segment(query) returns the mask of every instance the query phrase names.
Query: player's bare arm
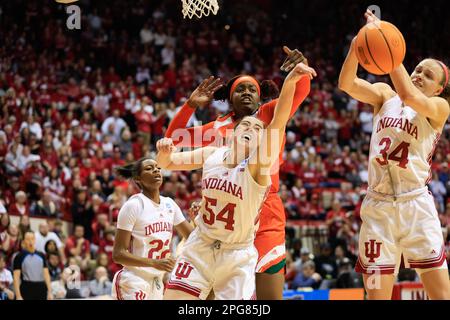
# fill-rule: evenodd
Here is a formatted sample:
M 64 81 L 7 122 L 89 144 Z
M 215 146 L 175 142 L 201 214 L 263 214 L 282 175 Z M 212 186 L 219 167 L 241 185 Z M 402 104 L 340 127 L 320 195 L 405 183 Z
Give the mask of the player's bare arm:
M 390 76 L 395 88 L 395 89 L 403 103 L 411 107 L 420 114 L 429 119 L 434 129 L 441 132 L 445 124 L 450 113 L 450 108 L 448 102 L 443 98 L 436 96 L 428 97 L 414 85 L 408 72 L 402 63 L 398 68 L 394 69 Z M 436 88 L 436 95 L 440 89 L 441 88 Z
M 284 133 L 290 114 L 290 108 L 295 94 L 296 84 L 301 77 L 307 76 L 311 79 L 317 75 L 315 70 L 303 63 L 299 63 L 291 71 L 285 79 L 274 113 L 274 117 L 264 132 L 261 144 L 258 151 L 255 156 L 258 157 L 255 165 L 253 165 L 251 160 L 249 166 L 250 171 L 256 182 L 262 185 L 269 185 L 271 181 L 270 175 L 270 169 L 279 157 L 280 148 L 284 137 L 282 133 Z M 269 170 L 260 170 L 262 169 L 269 169 Z
M 137 256 L 134 255 L 128 251 L 130 244 L 131 237 L 131 233 L 132 232 L 120 229 L 117 229 L 115 239 L 113 251 L 113 261 L 116 263 L 128 266 L 145 267 L 152 267 L 164 271 L 169 272 L 173 269 L 175 262 L 174 258 L 159 259 L 150 259 Z
M 174 227 L 178 235 L 183 238 L 186 239 L 188 238 L 190 234 L 194 229 L 194 227 L 186 220 L 181 223 L 175 226 Z
M 384 102 L 396 94 L 388 84 L 379 82 L 373 84 L 357 76 L 358 62 L 355 49 L 356 36 L 352 41 L 350 45 L 349 51 L 343 65 L 340 73 L 338 85 L 339 89 L 345 92 L 358 101 L 369 104 L 374 107 L 374 114 L 377 114 Z M 373 21 L 373 17 L 366 13 L 367 23 Z
M 169 170 L 185 170 L 187 171 L 199 169 L 202 167 L 204 162 L 217 148 L 213 147 L 204 147 L 196 149 L 192 151 L 180 152 L 175 152 L 176 148 L 173 143 L 172 139 L 168 138 L 163 138 L 158 141 L 156 145 L 158 153 L 157 154 L 156 160 L 161 168 Z

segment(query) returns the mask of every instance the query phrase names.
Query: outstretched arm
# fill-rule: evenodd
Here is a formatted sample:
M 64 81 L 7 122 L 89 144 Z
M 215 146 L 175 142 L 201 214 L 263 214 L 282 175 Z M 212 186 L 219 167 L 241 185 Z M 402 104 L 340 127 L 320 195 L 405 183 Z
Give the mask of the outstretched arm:
M 434 123 L 433 127 L 441 129 L 446 122 L 450 112 L 450 108 L 448 103 L 445 99 L 436 96 L 432 97 L 428 97 L 419 90 L 413 83 L 403 64 L 391 72 L 390 76 L 396 91 L 402 101 L 423 116 L 429 119 Z
M 175 152 L 176 148 L 173 143 L 172 139 L 168 138 L 164 138 L 159 140 L 156 145 L 158 153 L 157 154 L 156 160 L 159 166 L 164 169 L 171 170 L 184 170 L 189 171 L 198 169 L 202 168 L 204 161 L 217 149 L 214 147 L 206 147 L 198 148 L 192 151 L 179 152 Z
M 255 155 L 256 161 L 249 160 L 249 168 L 252 175 L 259 184 L 264 185 L 270 184 L 270 169 L 275 162 L 279 158 L 280 147 L 283 141 L 285 128 L 290 116 L 290 109 L 294 96 L 297 81 L 306 74 L 311 80 L 316 74 L 315 70 L 302 63 L 300 63 L 291 71 L 285 80 L 281 91 L 279 99 L 275 108 L 274 115 L 272 120 L 264 132 L 262 140 L 259 149 Z
M 310 78 L 307 76 L 303 76 L 297 81 L 293 100 L 290 113 L 290 119 L 295 114 L 299 107 L 305 99 L 310 93 Z M 291 50 L 287 46 L 283 46 L 283 50 L 287 55 L 287 57 L 283 64 L 279 69 L 283 71 L 290 72 L 297 64 L 302 62 L 306 65 L 308 65 L 308 61 L 298 49 Z M 266 123 L 270 123 L 273 117 L 276 104 L 279 99 L 275 99 L 261 106 L 258 111 L 258 118 Z
M 345 92 L 357 100 L 372 105 L 374 108 L 374 113 L 376 114 L 384 103 L 385 99 L 389 92 L 393 92 L 390 86 L 384 83 L 376 83 L 372 84 L 367 81 L 357 77 L 358 63 L 355 46 L 356 36 L 351 43 L 349 51 L 341 70 L 339 78 L 339 89 Z M 366 13 L 366 17 L 369 24 L 373 19 Z
M 165 135 L 166 138 L 172 138 L 175 145 L 179 147 L 196 147 L 208 145 L 214 141 L 206 141 L 208 137 L 204 137 L 207 132 L 213 127 L 213 123 L 209 123 L 205 125 L 190 128 L 186 128 L 187 123 L 197 107 L 206 107 L 210 104 L 214 94 L 222 85 L 221 80 L 211 76 L 203 81 L 194 91 L 188 100 L 177 113 L 170 123 Z

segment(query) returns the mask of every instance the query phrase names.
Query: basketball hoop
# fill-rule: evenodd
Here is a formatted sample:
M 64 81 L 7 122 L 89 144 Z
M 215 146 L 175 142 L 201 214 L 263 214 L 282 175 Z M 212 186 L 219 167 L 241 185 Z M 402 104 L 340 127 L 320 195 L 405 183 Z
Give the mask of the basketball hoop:
M 203 16 L 208 16 L 211 12 L 215 15 L 217 14 L 219 7 L 217 0 L 181 0 L 183 6 L 182 10 L 183 18 L 187 18 L 191 19 L 195 16 L 199 18 Z

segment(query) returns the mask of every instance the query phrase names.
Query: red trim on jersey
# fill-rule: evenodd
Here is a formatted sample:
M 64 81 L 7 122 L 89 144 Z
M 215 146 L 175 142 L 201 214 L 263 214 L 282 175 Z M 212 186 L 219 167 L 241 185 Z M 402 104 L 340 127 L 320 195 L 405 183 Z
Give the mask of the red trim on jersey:
M 116 278 L 116 284 L 115 284 L 117 299 L 120 300 L 124 300 L 120 290 L 120 281 L 121 275 L 123 271 L 123 269 L 119 271 Z
M 197 288 L 191 286 L 183 282 L 178 281 L 174 280 L 169 280 L 168 284 L 167 285 L 167 289 L 170 289 L 182 291 L 194 296 L 198 298 L 200 296 L 201 290 Z
M 395 265 L 370 265 L 372 266 L 365 265 L 361 260 L 359 256 L 358 258 L 355 267 L 355 271 L 359 273 L 368 274 L 372 274 L 376 272 L 380 273 L 381 274 L 393 274 L 395 271 Z
M 435 258 L 426 259 L 422 260 L 412 260 L 408 259 L 411 268 L 425 269 L 437 267 L 441 266 L 446 260 L 445 250 L 442 246 L 440 254 Z
M 428 162 L 430 167 L 429 170 L 429 174 L 428 178 L 425 183 L 425 185 L 429 184 L 432 179 L 432 171 L 431 167 L 433 155 L 434 155 L 435 149 L 439 140 L 441 136 L 439 133 L 438 133 L 434 141 L 433 142 L 433 146 L 431 151 L 427 158 L 427 162 Z

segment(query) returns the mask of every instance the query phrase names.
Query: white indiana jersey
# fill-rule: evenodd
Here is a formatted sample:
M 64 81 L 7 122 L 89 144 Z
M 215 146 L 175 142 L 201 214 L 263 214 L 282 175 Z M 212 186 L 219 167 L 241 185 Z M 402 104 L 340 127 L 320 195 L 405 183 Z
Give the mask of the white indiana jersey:
M 373 119 L 373 130 L 370 144 L 369 165 L 369 189 L 382 194 L 397 195 L 425 187 L 431 179 L 431 161 L 440 133 L 433 129 L 426 117 L 419 114 L 410 107 L 404 105 L 397 95 L 384 103 L 379 112 Z
M 213 152 L 206 160 L 203 166 L 202 185 L 202 203 L 199 214 L 195 221 L 201 232 L 208 237 L 228 244 L 245 243 L 252 243 L 258 226 L 260 208 L 264 200 L 269 187 L 258 185 L 251 175 L 248 168 L 248 160 L 244 160 L 241 164 L 232 169 L 224 167 L 224 160 L 231 148 L 226 147 L 222 147 Z
M 117 228 L 123 230 L 130 231 L 132 236 L 129 251 L 134 255 L 141 257 L 153 259 L 158 259 L 169 258 L 171 251 L 170 245 L 173 234 L 173 227 L 185 221 L 185 219 L 179 207 L 171 198 L 160 196 L 160 205 L 156 204 L 143 194 L 139 193 L 130 197 L 120 210 L 117 223 Z M 149 267 L 140 267 L 124 266 L 125 270 L 130 271 L 139 276 L 145 279 L 153 278 L 156 276 L 162 276 L 165 272 Z

